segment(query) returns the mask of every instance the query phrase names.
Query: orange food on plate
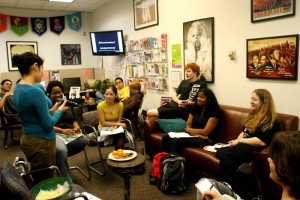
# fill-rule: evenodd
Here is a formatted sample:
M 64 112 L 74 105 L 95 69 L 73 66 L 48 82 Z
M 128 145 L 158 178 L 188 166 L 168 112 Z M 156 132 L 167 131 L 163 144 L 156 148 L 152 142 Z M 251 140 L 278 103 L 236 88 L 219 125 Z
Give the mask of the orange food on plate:
M 122 159 L 131 157 L 131 156 L 134 154 L 130 152 L 128 153 L 124 153 L 123 149 L 117 149 L 119 150 L 115 150 L 112 152 L 112 156 L 117 159 Z

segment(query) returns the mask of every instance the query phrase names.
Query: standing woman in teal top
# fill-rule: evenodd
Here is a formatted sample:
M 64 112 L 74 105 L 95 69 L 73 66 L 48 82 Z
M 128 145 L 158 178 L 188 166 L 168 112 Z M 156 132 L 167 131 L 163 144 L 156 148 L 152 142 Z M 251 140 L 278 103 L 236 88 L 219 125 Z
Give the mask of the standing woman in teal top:
M 43 60 L 37 55 L 31 52 L 27 52 L 22 54 L 13 56 L 13 65 L 17 66 L 22 77 L 21 81 L 17 85 L 14 91 L 13 102 L 20 117 L 22 125 L 21 148 L 31 165 L 31 169 L 34 170 L 55 165 L 55 137 L 54 126 L 61 116 L 62 112 L 68 109 L 65 105 L 65 101 L 61 106 L 59 102 L 49 110 L 47 102 L 47 97 L 43 91 L 37 87 L 34 86 L 34 83 L 41 82 L 43 71 Z M 54 177 L 50 169 L 42 172 L 33 174 L 34 182 L 37 183 L 48 178 Z M 51 116 L 50 112 L 53 113 Z

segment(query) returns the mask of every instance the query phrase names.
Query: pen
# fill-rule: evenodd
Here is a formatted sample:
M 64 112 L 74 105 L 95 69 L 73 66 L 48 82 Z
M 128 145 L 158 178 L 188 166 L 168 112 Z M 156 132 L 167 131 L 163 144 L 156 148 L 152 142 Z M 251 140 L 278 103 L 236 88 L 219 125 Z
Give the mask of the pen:
M 213 182 L 210 188 L 210 190 L 214 187 L 215 183 L 216 182 Z
M 209 190 L 210 190 L 214 187 L 215 183 L 216 182 L 213 182 Z M 210 200 L 212 199 L 207 196 L 205 196 L 205 200 Z

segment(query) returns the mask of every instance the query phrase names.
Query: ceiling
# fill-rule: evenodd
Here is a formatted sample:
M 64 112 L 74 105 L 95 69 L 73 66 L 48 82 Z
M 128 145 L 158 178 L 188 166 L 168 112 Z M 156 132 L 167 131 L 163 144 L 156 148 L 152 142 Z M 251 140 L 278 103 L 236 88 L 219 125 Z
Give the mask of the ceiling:
M 61 11 L 88 12 L 92 12 L 103 5 L 107 3 L 112 0 L 75 0 L 71 3 L 54 2 L 50 2 L 47 0 L 0 0 L 0 7 L 12 8 L 29 9 L 47 10 L 54 11 Z

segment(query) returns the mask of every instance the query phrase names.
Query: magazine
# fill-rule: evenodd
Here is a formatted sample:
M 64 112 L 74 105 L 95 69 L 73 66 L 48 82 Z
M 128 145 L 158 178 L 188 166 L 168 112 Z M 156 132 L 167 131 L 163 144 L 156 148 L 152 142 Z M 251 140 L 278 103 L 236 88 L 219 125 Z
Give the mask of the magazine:
M 97 138 L 97 141 L 100 142 L 104 142 L 104 146 L 108 146 L 112 144 L 113 142 L 113 138 L 111 136 L 116 134 L 123 133 L 124 131 L 123 127 L 122 126 L 116 127 L 118 126 L 110 126 L 108 127 L 102 127 L 99 129 L 100 137 Z
M 81 132 L 75 135 L 69 135 L 58 133 L 57 134 L 63 141 L 66 145 L 67 144 L 76 139 L 83 136 L 83 133 Z
M 117 134 L 125 132 L 124 131 L 124 130 L 122 126 L 111 126 L 107 127 L 101 127 L 100 131 L 100 135 L 104 136 Z

